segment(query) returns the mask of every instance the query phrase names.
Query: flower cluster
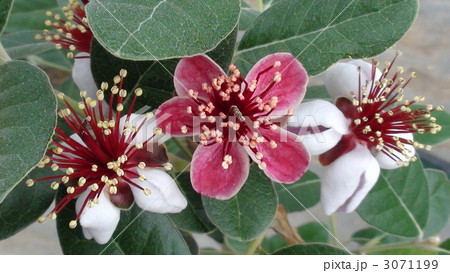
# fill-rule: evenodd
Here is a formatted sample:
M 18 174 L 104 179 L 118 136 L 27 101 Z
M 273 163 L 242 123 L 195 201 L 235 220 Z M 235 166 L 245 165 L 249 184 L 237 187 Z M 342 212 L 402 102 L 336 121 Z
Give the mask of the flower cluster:
M 326 213 L 330 214 L 337 211 L 350 212 L 356 208 L 378 180 L 380 169 L 392 169 L 408 165 L 410 161 L 416 161 L 415 148 L 431 149 L 430 145 L 424 145 L 413 140 L 413 133 L 423 134 L 428 132 L 434 134 L 442 129 L 430 113 L 436 110 L 442 110 L 441 106 L 435 107 L 430 105 L 423 107 L 414 104 L 424 101 L 424 97 L 416 97 L 412 100 L 404 99 L 404 89 L 415 76 L 414 71 L 407 80 L 402 77 L 404 70 L 401 66 L 390 76 L 395 60 L 401 53 L 399 51 L 393 61 L 385 64 L 385 68 L 381 71 L 377 68 L 379 64 L 376 60 L 370 64 L 360 60 L 337 64 L 325 73 L 325 82 L 327 90 L 335 100 L 335 106 L 327 101 L 317 100 L 304 103 L 296 111 L 297 119 L 302 120 L 311 115 L 318 124 L 311 132 L 301 136 L 305 145 L 312 154 L 319 155 L 319 160 L 322 167 L 319 171 L 322 182 L 322 200 Z M 294 130 L 295 126 L 289 129 Z
M 53 180 L 51 187 L 56 191 L 62 184 L 66 186 L 67 193 L 56 205 L 47 217 L 55 219 L 58 213 L 72 200 L 76 199 L 76 218 L 69 223 L 70 228 L 76 228 L 78 220 L 87 239 L 93 238 L 100 244 L 106 243 L 111 237 L 119 221 L 121 209 L 129 209 L 134 202 L 142 209 L 159 213 L 172 213 L 179 212 L 186 207 L 187 202 L 171 177 L 161 169 L 171 170 L 165 148 L 157 143 L 157 137 L 162 132 L 154 124 L 153 114 L 138 115 L 131 112 L 137 99 L 144 91 L 140 88 L 135 89 L 129 110 L 123 115 L 124 107 L 123 103 L 128 93 L 122 87 L 127 70 L 121 70 L 119 75 L 114 78 L 114 84 L 110 89 L 109 107 L 103 109 L 105 94 L 108 90 L 108 84 L 104 82 L 96 94 L 97 101 L 87 96 L 85 91 L 81 91 L 82 102 L 75 106 L 71 105 L 62 94 L 58 94 L 68 108 L 59 110 L 59 115 L 70 128 L 72 135 L 57 126 L 52 146 L 37 167 L 50 167 L 53 171 L 62 173 L 36 180 L 28 179 L 27 184 L 31 187 L 36 181 Z M 38 221 L 43 222 L 47 218 L 41 217 Z M 82 112 L 81 116 L 76 112 Z
M 90 57 L 91 45 L 93 38 L 93 34 L 89 26 L 84 7 L 90 1 L 86 0 L 82 0 L 82 4 L 77 0 L 69 0 L 67 6 L 61 7 L 65 18 L 64 20 L 60 14 L 54 14 L 50 11 L 45 12 L 47 16 L 53 18 L 53 21 L 49 19 L 45 21 L 46 26 L 50 27 L 54 30 L 44 29 L 43 35 L 37 34 L 35 38 L 38 40 L 43 40 L 53 42 L 57 49 L 68 49 L 67 57 L 74 60 L 72 72 L 72 78 L 79 89 L 86 91 L 88 96 L 95 97 L 97 89 L 91 70 L 91 64 Z
M 184 136 L 199 135 L 200 143 L 193 156 L 191 171 L 191 181 L 195 190 L 204 195 L 219 199 L 229 199 L 239 191 L 249 174 L 248 154 L 270 178 L 277 182 L 290 183 L 296 182 L 305 172 L 309 162 L 309 154 L 301 143 L 295 141 L 296 136 L 281 128 L 277 119 L 287 115 L 292 115 L 295 108 L 301 101 L 306 90 L 307 74 L 301 63 L 288 53 L 275 53 L 264 58 L 255 64 L 244 80 L 237 66 L 229 65 L 230 77 L 226 75 L 218 65 L 205 55 L 182 59 L 175 70 L 174 81 L 177 95 L 160 106 L 156 115 L 158 124 L 166 134 L 174 136 Z
M 84 5 L 90 2 L 86 0 L 82 1 L 83 5 L 78 2 L 78 0 L 69 0 L 67 6 L 62 7 L 62 11 L 64 15 L 65 19 L 59 14 L 54 14 L 50 11 L 46 11 L 46 15 L 54 20 L 49 19 L 45 21 L 45 26 L 53 28 L 53 31 L 45 28 L 43 35 L 37 34 L 35 38 L 38 40 L 43 40 L 55 43 L 57 49 L 68 49 L 67 58 L 74 58 L 74 51 L 90 53 L 91 47 L 91 42 L 93 38 L 93 34 L 88 25 L 88 21 L 85 14 Z

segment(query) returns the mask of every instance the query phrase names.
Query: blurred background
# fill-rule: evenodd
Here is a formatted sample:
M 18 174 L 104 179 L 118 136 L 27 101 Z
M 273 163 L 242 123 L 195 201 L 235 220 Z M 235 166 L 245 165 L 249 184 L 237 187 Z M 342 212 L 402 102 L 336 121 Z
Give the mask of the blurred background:
M 409 71 L 417 71 L 417 78 L 413 80 L 406 90 L 406 97 L 412 98 L 417 95 L 422 95 L 426 97 L 426 102 L 435 105 L 443 105 L 448 112 L 450 107 L 450 0 L 420 0 L 419 14 L 416 21 L 408 32 L 394 47 L 377 57 L 380 62 L 392 60 L 396 50 L 400 50 L 404 53 L 397 63 Z M 62 254 L 58 239 L 55 221 L 47 221 L 43 224 L 35 223 L 8 239 L 0 241 L 0 254 Z M 355 212 L 351 214 L 338 214 L 336 218 L 339 238 L 343 243 L 357 230 L 367 226 Z M 288 215 L 290 222 L 295 226 L 318 220 L 328 226 L 328 217 L 324 216 L 320 204 L 307 211 Z M 429 160 L 436 160 L 446 168 L 450 168 L 450 141 L 434 146 Z M 63 74 L 51 70 L 47 70 L 54 81 L 60 81 L 71 74 Z M 450 224 L 440 235 L 442 241 L 450 237 Z M 207 240 L 206 236 L 201 236 L 200 244 L 213 244 L 211 240 Z M 320 83 L 320 75 L 311 80 L 311 83 Z M 256 6 L 255 0 L 247 0 L 249 4 Z

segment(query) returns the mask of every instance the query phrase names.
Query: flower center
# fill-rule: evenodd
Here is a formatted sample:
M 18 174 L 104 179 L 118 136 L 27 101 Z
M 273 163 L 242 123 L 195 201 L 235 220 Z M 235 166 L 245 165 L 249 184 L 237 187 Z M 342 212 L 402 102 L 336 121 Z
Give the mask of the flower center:
M 268 141 L 274 149 L 278 144 L 272 140 L 268 140 L 259 132 L 260 128 L 273 130 L 277 130 L 278 126 L 271 120 L 270 115 L 274 110 L 278 102 L 278 97 L 266 97 L 272 87 L 281 81 L 281 73 L 273 70 L 281 66 L 281 62 L 277 61 L 272 65 L 262 70 L 258 73 L 256 78 L 248 82 L 243 78 L 238 68 L 232 64 L 229 66 L 230 76 L 227 77 L 223 75 L 212 79 L 210 84 L 203 82 L 201 92 L 205 92 L 208 96 L 199 96 L 199 91 L 189 90 L 189 96 L 195 101 L 198 106 L 197 108 L 187 107 L 187 113 L 200 118 L 196 123 L 194 118 L 194 126 L 199 126 L 200 130 L 200 144 L 207 146 L 224 142 L 222 168 L 227 169 L 232 162 L 230 151 L 231 147 L 230 142 L 237 141 L 240 145 L 249 147 L 255 153 L 257 158 L 261 161 L 262 155 L 256 150 L 256 145 L 264 141 Z M 273 80 L 266 86 L 258 85 L 261 76 L 267 73 L 273 73 Z M 182 132 L 187 134 L 188 128 L 193 129 L 188 123 L 180 128 Z M 259 167 L 264 168 L 265 164 L 262 160 Z M 293 109 L 288 112 L 292 115 Z
M 414 71 L 407 80 L 401 77 L 405 69 L 399 66 L 393 76 L 388 78 L 396 58 L 401 55 L 399 51 L 393 61 L 386 63 L 380 78 L 375 78 L 378 62 L 373 61 L 370 81 L 361 85 L 357 93 L 352 93 L 353 101 L 343 97 L 336 100 L 336 105 L 351 122 L 350 127 L 354 140 L 365 145 L 374 152 L 381 152 L 387 155 L 401 166 L 407 166 L 410 160 L 415 161 L 417 157 L 411 156 L 413 152 L 410 145 L 419 148 L 431 149 L 431 146 L 422 144 L 410 138 L 406 138 L 405 134 L 417 133 L 422 134 L 428 132 L 434 134 L 441 130 L 441 126 L 436 124 L 436 120 L 430 113 L 436 110 L 443 110 L 442 106 L 434 107 L 430 105 L 424 107 L 413 104 L 424 101 L 424 97 L 415 97 L 413 101 L 404 99 L 404 89 L 415 76 Z M 347 137 L 342 139 L 337 146 L 343 146 L 347 148 L 339 147 L 331 150 L 322 156 L 322 163 L 326 165 L 332 162 L 339 156 L 353 149 L 355 144 L 349 142 Z M 402 160 L 399 155 L 403 156 L 407 161 Z
M 42 178 L 35 180 L 29 179 L 26 184 L 31 186 L 36 182 L 47 180 L 55 180 L 50 185 L 55 191 L 62 183 L 67 186 L 67 194 L 55 207 L 48 216 L 52 219 L 72 200 L 85 191 L 90 191 L 76 217 L 69 225 L 72 229 L 77 226 L 77 222 L 86 206 L 90 207 L 99 202 L 99 197 L 103 190 L 109 195 L 112 202 L 120 207 L 125 207 L 127 202 L 130 206 L 133 201 L 130 186 L 139 188 L 147 195 L 151 194 L 150 189 L 143 187 L 137 183 L 146 180 L 145 176 L 137 171 L 149 167 L 171 168 L 170 163 L 162 162 L 164 158 L 158 155 L 161 160 L 157 162 L 151 160 L 151 152 L 144 150 L 155 136 L 161 134 L 161 129 L 156 129 L 153 135 L 141 142 L 137 142 L 136 136 L 148 120 L 154 115 L 150 112 L 137 122 L 137 126 L 132 126 L 130 119 L 137 97 L 141 96 L 143 92 L 141 88 L 137 88 L 134 92 L 135 94 L 125 118 L 121 120 L 121 114 L 124 109 L 123 100 L 127 95 L 127 91 L 122 89 L 123 81 L 127 74 L 126 70 L 121 70 L 119 75 L 114 78 L 114 86 L 110 88 L 111 93 L 108 109 L 103 109 L 104 92 L 109 88 L 107 82 L 101 83 L 101 89 L 97 91 L 98 102 L 87 96 L 85 91 L 79 92 L 83 101 L 78 104 L 77 110 L 67 101 L 62 93 L 58 93 L 58 97 L 68 108 L 59 110 L 59 115 L 74 132 L 75 137 L 67 135 L 61 128 L 57 127 L 55 136 L 59 141 L 51 141 L 54 147 L 47 151 L 48 155 L 39 163 L 38 167 L 50 166 L 52 170 L 56 172 L 61 168 L 65 168 L 65 174 Z M 82 112 L 85 118 L 81 118 L 77 112 Z M 39 222 L 45 221 L 45 217 L 40 217 Z M 115 101 L 115 114 L 112 110 Z

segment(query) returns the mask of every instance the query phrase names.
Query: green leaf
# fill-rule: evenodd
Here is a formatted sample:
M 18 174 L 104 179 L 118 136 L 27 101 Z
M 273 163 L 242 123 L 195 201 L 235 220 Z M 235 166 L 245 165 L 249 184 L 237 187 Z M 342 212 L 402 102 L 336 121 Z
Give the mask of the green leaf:
M 269 253 L 272 253 L 283 248 L 287 246 L 287 244 L 285 240 L 283 240 L 281 236 L 277 234 L 273 236 L 268 238 L 265 238 L 262 243 L 261 246 L 264 250 L 265 251 Z
M 0 240 L 8 238 L 34 222 L 42 215 L 51 204 L 55 196 L 55 191 L 49 187 L 49 183 L 43 182 L 38 182 L 32 187 L 26 186 L 25 181 L 30 178 L 35 179 L 50 176 L 53 172 L 47 168 L 37 168 L 24 178 L 6 197 L 2 204 L 0 204 Z
M 155 109 L 161 104 L 172 97 L 174 89 L 173 84 L 173 73 L 177 64 L 178 60 L 174 59 L 160 62 L 150 61 L 133 61 L 121 59 L 116 57 L 104 49 L 98 42 L 93 40 L 91 50 L 91 67 L 94 78 L 99 85 L 102 82 L 109 82 L 111 85 L 114 76 L 118 75 L 120 69 L 126 69 L 128 72 L 126 79 L 125 77 L 123 88 L 130 92 L 139 87 L 143 89 L 144 93 L 136 102 L 135 109 L 137 110 L 147 105 Z M 126 100 L 125 105 L 128 107 L 132 100 Z
M 332 246 L 326 244 L 316 243 L 311 243 L 309 244 L 305 244 L 290 246 L 277 251 L 272 254 L 275 255 L 348 255 L 349 253 L 342 249 L 336 248 Z
M 5 27 L 8 20 L 9 15 L 12 7 L 13 0 L 0 0 L 0 34 L 2 33 Z
M 45 19 L 50 19 L 46 15 L 46 11 L 50 11 L 54 13 L 62 14 L 61 9 L 57 6 L 56 1 L 42 0 L 35 0 L 31 1 L 27 0 L 15 0 L 13 6 L 7 26 L 5 31 L 9 33 L 14 32 L 28 30 L 38 30 L 49 29 L 44 23 Z
M 51 139 L 56 123 L 56 100 L 48 78 L 44 72 L 38 68 L 31 65 L 26 62 L 18 61 L 11 61 L 0 66 L 0 173 L 2 174 L 0 178 L 0 204 L 6 196 L 31 170 L 40 160 L 45 153 L 48 144 Z
M 182 236 L 189 248 L 191 254 L 196 255 L 198 255 L 200 250 L 198 245 L 193 236 L 189 233 L 181 231 Z
M 249 241 L 241 241 L 227 237 L 225 239 L 225 244 L 230 248 L 239 253 L 244 253 L 245 251 L 248 247 L 250 243 Z
M 312 100 L 319 99 L 331 101 L 333 101 L 332 97 L 329 95 L 324 85 L 320 86 L 309 86 L 307 87 L 307 91 L 303 100 L 303 102 Z
M 319 202 L 320 198 L 320 177 L 309 171 L 304 174 L 300 180 L 292 184 L 285 184 L 275 183 L 275 188 L 277 192 L 279 199 L 280 204 L 284 206 L 287 212 L 302 211 L 315 205 Z
M 41 53 L 55 48 L 54 43 L 40 40 L 38 41 L 33 37 L 39 32 L 31 30 L 32 31 L 23 31 L 6 34 L 2 36 L 0 40 L 9 56 L 13 59 L 23 58 L 27 56 Z
M 436 251 L 426 250 L 427 249 L 413 248 L 403 248 L 399 249 L 396 249 L 381 251 L 371 253 L 369 254 L 378 255 L 435 255 L 436 253 Z
M 228 68 L 232 60 L 236 43 L 238 28 L 236 27 L 229 35 L 218 44 L 218 46 L 211 51 L 207 52 L 206 54 L 218 64 L 225 72 L 228 71 Z
M 327 229 L 321 223 L 317 222 L 310 222 L 298 228 L 298 232 L 305 242 L 311 242 L 311 243 L 315 242 L 328 243 L 329 239 L 329 233 Z
M 385 51 L 402 37 L 412 24 L 417 14 L 418 4 L 416 0 L 381 0 L 377 1 L 331 0 L 288 0 L 279 2 L 268 9 L 256 19 L 244 35 L 239 45 L 236 57 L 238 67 L 243 62 L 254 64 L 263 57 L 274 52 L 290 52 L 300 60 L 310 75 L 316 75 L 340 59 L 349 57 L 358 58 L 373 56 Z
M 414 140 L 424 144 L 433 145 L 441 143 L 449 139 L 450 137 L 450 113 L 444 110 L 442 111 L 434 111 L 430 114 L 436 118 L 436 123 L 442 127 L 441 131 L 440 131 L 435 134 L 426 133 L 422 134 L 414 134 Z M 426 106 L 417 106 L 414 105 L 410 107 L 413 109 L 424 107 L 426 108 Z
M 245 31 L 250 27 L 252 22 L 262 13 L 250 7 L 242 7 L 241 11 L 241 15 L 239 21 L 239 30 L 241 31 Z
M 220 42 L 231 33 L 238 23 L 240 11 L 240 0 L 218 1 L 214 0 L 194 1 L 187 1 L 165 0 L 159 1 L 137 0 L 111 0 L 107 1 L 93 0 L 86 6 L 87 16 L 90 22 L 90 26 L 95 36 L 104 47 L 115 55 L 123 58 L 137 60 L 157 60 L 189 56 L 209 51 L 216 47 Z
M 245 241 L 253 239 L 257 237 L 269 227 L 275 215 L 277 207 L 277 197 L 271 181 L 255 164 L 250 169 L 249 177 L 239 192 L 231 199 L 222 201 L 206 197 L 202 197 L 205 210 L 209 218 L 213 223 L 217 227 L 225 234 L 231 238 Z
M 299 227 L 298 227 L 297 231 L 306 243 L 328 243 L 329 239 L 329 234 L 326 228 L 321 225 L 320 223 L 316 222 L 311 222 Z M 287 246 L 286 242 L 277 234 L 269 238 L 265 238 L 261 245 L 266 252 L 271 253 L 276 251 Z
M 361 245 L 363 245 L 373 240 L 377 241 L 377 243 L 382 243 L 386 244 L 391 243 L 396 243 L 405 241 L 408 238 L 393 235 L 385 233 L 381 231 L 371 227 L 370 227 L 358 231 L 353 234 L 351 238 L 354 241 Z
M 440 248 L 444 249 L 448 251 L 450 251 L 450 239 L 447 239 L 447 240 L 443 242 L 440 246 Z M 441 252 L 438 254 L 444 255 L 448 255 L 448 253 L 445 253 Z
M 203 233 L 207 233 L 212 231 L 216 228 L 208 219 L 204 210 L 201 197 L 192 187 L 189 173 L 181 173 L 176 179 L 178 185 L 183 194 L 188 201 L 188 206 L 184 210 L 179 213 L 175 214 L 169 214 L 169 216 L 176 225 L 180 229 L 192 232 Z
M 363 201 L 357 210 L 359 214 L 366 222 L 383 231 L 389 233 L 407 237 L 419 237 L 423 236 L 423 229 L 427 222 L 430 203 L 429 200 L 429 192 L 427 180 L 421 162 L 417 161 L 410 164 L 410 167 L 404 167 L 393 170 L 383 170 L 377 183 Z
M 450 182 L 447 176 L 444 172 L 436 170 L 430 169 L 426 169 L 425 172 L 427 179 L 429 187 L 430 193 L 430 209 L 428 217 L 427 223 L 424 230 L 424 236 L 425 238 L 439 233 L 443 228 L 447 225 L 450 213 Z
M 189 248 L 181 233 L 176 228 L 167 215 L 151 213 L 144 211 L 135 205 L 128 211 L 122 211 L 120 221 L 110 241 L 103 245 L 99 245 L 93 240 L 86 240 L 83 235 L 79 224 L 75 229 L 70 229 L 68 225 L 71 220 L 75 219 L 75 202 L 72 201 L 58 214 L 57 223 L 58 234 L 61 246 L 64 254 L 73 255 L 87 254 L 91 255 L 106 254 L 146 255 L 151 254 L 163 255 L 168 254 L 190 254 Z M 63 186 L 58 192 L 58 199 L 62 198 L 66 193 Z
M 124 89 L 131 91 L 140 86 L 144 91 L 143 95 L 136 101 L 135 110 L 145 106 L 150 106 L 153 110 L 161 104 L 172 97 L 174 92 L 173 75 L 179 59 L 173 59 L 161 61 L 132 61 L 119 58 L 110 53 L 101 46 L 98 42 L 94 40 L 91 47 L 91 67 L 94 78 L 98 84 L 104 81 L 112 83 L 113 77 L 117 75 L 120 69 L 125 69 L 129 72 L 124 82 Z M 207 54 L 225 70 L 231 62 L 237 31 L 234 31 L 213 50 Z M 127 107 L 132 100 L 127 100 L 125 104 Z
M 67 58 L 66 53 L 64 50 L 51 50 L 37 55 L 29 56 L 28 59 L 32 62 L 36 64 L 44 66 L 53 68 L 58 70 L 70 72 L 72 71 L 73 61 L 73 60 Z

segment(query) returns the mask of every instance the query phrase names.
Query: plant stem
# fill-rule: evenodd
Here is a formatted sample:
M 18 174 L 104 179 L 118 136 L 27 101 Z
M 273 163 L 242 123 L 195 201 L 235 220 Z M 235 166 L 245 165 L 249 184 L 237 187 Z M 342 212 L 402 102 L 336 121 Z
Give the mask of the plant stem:
M 338 234 L 337 230 L 335 214 L 332 214 L 330 217 L 330 223 L 331 233 L 333 237 L 333 242 L 335 246 L 340 246 L 340 244 L 338 238 Z
M 0 64 L 10 61 L 11 61 L 11 60 L 10 56 L 9 56 L 1 43 L 0 44 Z
M 185 156 L 189 158 L 190 159 L 192 159 L 192 154 L 181 141 L 177 138 L 172 138 L 173 142 L 178 146 Z
M 253 255 L 257 249 L 261 244 L 265 236 L 266 232 L 265 230 L 262 234 L 261 234 L 256 238 L 252 241 L 251 242 L 246 250 L 245 249 L 244 255 Z

